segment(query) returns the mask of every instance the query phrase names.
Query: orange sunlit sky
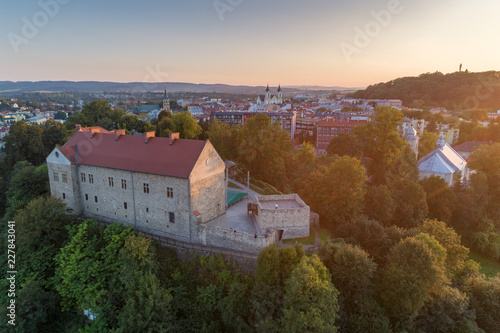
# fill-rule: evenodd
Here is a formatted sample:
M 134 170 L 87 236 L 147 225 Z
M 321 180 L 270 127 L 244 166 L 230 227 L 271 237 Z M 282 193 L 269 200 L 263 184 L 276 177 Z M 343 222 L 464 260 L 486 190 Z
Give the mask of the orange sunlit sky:
M 461 63 L 470 71 L 500 70 L 499 20 L 500 2 L 493 0 L 419 0 L 374 0 L 164 0 L 36 0 L 15 1 L 7 0 L 0 4 L 0 35 L 2 39 L 0 57 L 0 81 L 74 80 L 79 81 L 155 82 L 160 81 L 257 85 L 310 85 L 360 87 L 404 76 L 413 76 L 421 73 L 439 71 L 446 73 L 456 71 Z M 358 36 L 361 30 L 365 38 Z

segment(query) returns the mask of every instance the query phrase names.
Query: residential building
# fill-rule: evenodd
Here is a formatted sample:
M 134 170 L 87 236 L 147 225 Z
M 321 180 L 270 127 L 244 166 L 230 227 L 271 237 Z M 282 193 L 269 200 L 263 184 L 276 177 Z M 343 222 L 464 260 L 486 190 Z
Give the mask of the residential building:
M 470 156 L 475 148 L 482 146 L 489 146 L 495 144 L 492 142 L 487 142 L 471 141 L 467 141 L 453 147 L 456 152 L 460 154 L 463 158 L 467 160 Z
M 215 112 L 211 115 L 220 122 L 224 122 L 231 126 L 236 125 L 244 124 L 247 120 L 257 114 L 261 113 L 267 115 L 271 120 L 271 124 L 277 123 L 290 134 L 291 138 L 293 141 L 296 127 L 296 113 L 294 112 L 230 112 Z
M 327 117 L 317 123 L 317 152 L 320 156 L 326 154 L 326 149 L 332 139 L 340 134 L 352 134 L 353 128 L 358 126 L 367 124 L 367 120 L 356 120 L 346 119 L 331 117 Z

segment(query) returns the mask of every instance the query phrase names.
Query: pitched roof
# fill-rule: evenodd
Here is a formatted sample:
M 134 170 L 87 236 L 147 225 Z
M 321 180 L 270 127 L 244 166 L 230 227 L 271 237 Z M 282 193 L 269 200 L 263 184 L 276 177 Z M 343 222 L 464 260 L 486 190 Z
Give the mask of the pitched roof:
M 183 178 L 188 178 L 207 142 L 199 140 L 176 139 L 171 146 L 169 138 L 151 137 L 146 145 L 145 136 L 135 135 L 121 135 L 117 141 L 114 133 L 103 130 L 103 132 L 96 131 L 92 138 L 90 132 L 83 128 L 81 131 L 77 131 L 65 145 L 59 149 L 70 162 L 75 163 L 76 157 L 76 148 L 78 144 L 78 164 L 116 169 Z
M 457 151 L 468 152 L 472 152 L 474 148 L 479 147 L 477 146 L 487 145 L 489 146 L 495 144 L 491 142 L 467 141 L 455 146 L 454 147 L 455 150 Z
M 445 143 L 444 146 L 438 148 L 433 151 L 419 160 L 419 164 L 418 169 L 422 172 L 446 174 L 457 172 L 461 172 L 466 168 L 467 162 L 447 143 Z

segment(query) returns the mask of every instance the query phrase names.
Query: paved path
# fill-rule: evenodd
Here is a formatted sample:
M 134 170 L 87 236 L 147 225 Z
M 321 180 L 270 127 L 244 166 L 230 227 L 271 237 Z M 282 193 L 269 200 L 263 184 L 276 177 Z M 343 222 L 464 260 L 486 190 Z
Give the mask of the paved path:
M 260 194 L 242 184 L 232 179 L 228 179 L 228 181 L 242 188 L 242 190 L 234 188 L 228 187 L 228 190 L 238 192 L 243 192 L 248 193 L 251 198 L 251 200 L 255 202 L 254 198 L 256 197 L 254 196 L 260 195 Z

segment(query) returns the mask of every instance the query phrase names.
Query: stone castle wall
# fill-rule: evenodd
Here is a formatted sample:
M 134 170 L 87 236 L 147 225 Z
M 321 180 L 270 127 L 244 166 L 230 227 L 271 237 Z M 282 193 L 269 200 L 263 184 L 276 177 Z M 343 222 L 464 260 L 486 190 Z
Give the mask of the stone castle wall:
M 308 237 L 310 228 L 310 209 L 300 198 L 297 194 L 291 194 L 287 195 L 262 195 L 256 197 L 256 202 L 258 206 L 258 214 L 256 218 L 258 224 L 261 229 L 268 229 L 283 230 L 282 238 L 285 239 Z M 260 203 L 267 201 L 275 201 L 277 200 L 295 200 L 301 206 L 288 209 L 287 208 L 271 209 L 263 208 Z
M 189 197 L 188 193 L 189 181 L 185 179 L 133 172 L 129 171 L 82 165 L 78 168 L 83 210 L 83 215 L 110 222 L 118 221 L 126 225 L 133 226 L 136 230 L 151 233 L 156 233 L 163 236 L 186 241 L 190 240 L 190 226 Z M 173 199 L 167 196 L 167 187 L 173 188 Z M 171 223 L 169 217 L 170 212 L 174 213 L 175 220 Z M 89 183 L 89 175 L 93 175 L 94 183 Z M 84 173 L 86 182 L 82 182 L 81 173 Z M 146 183 L 150 193 L 143 191 Z M 122 188 L 122 180 L 125 181 L 126 188 Z M 113 178 L 110 186 L 109 176 Z
M 204 225 L 200 225 L 199 230 L 200 244 L 224 248 L 231 248 L 232 250 L 258 254 L 260 252 L 266 247 L 277 242 L 276 230 L 270 231 L 262 236 L 250 235 L 246 233 L 236 232 L 230 229 L 225 229 Z

